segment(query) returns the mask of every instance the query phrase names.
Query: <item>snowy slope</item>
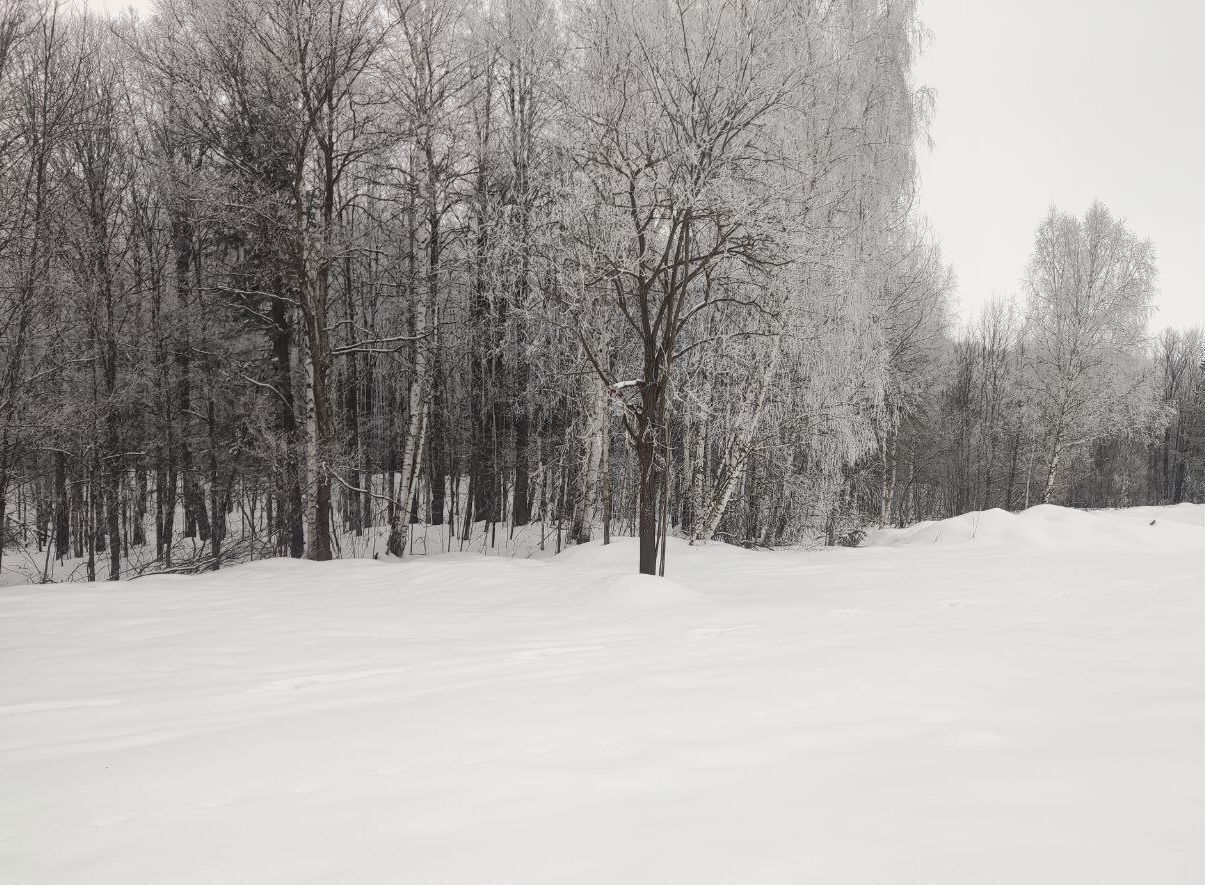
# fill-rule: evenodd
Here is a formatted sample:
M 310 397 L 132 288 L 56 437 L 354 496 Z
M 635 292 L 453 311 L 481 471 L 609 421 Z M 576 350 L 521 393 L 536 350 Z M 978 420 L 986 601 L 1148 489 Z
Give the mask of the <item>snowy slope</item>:
M 579 548 L 544 562 L 455 555 L 396 563 L 269 561 L 196 578 L 158 578 L 117 585 L 0 589 L 0 881 L 7 883 L 852 883 L 1199 883 L 1205 875 L 1205 606 L 1205 529 L 1184 519 L 1175 533 L 1145 514 L 1017 516 L 1006 539 L 786 553 L 672 546 L 669 581 L 631 576 L 631 542 Z M 1070 546 L 1048 543 L 1041 531 L 1084 535 L 1079 516 L 1117 523 L 1119 530 Z M 968 528 L 947 524 L 936 536 L 947 539 Z
M 1138 550 L 1178 550 L 1195 547 L 1203 552 L 1201 527 L 1205 525 L 1205 505 L 1190 504 L 1162 507 L 1144 507 L 1115 510 L 1085 511 L 1042 503 L 1015 514 L 998 508 L 972 512 L 948 519 L 922 522 L 906 528 L 871 532 L 863 546 L 913 546 L 931 544 L 957 544 L 973 542 L 977 544 L 1010 547 L 1020 550 L 1039 548 L 1066 549 L 1090 549 L 1106 547 L 1132 548 Z

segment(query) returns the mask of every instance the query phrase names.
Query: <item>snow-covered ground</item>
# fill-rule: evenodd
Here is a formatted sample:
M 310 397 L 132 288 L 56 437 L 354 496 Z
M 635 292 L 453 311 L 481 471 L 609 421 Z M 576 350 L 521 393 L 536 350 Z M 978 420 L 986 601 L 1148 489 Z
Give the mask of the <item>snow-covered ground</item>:
M 994 511 L 872 536 L 866 549 L 771 553 L 673 544 L 667 580 L 633 576 L 631 540 L 574 549 L 552 560 L 490 559 L 464 554 L 403 561 L 263 562 L 201 577 L 0 589 L 0 881 L 7 883 L 771 883 L 1160 883 L 1201 883 L 1205 860 L 1205 508 L 1187 506 L 1087 514 L 1046 507 L 1015 516 Z

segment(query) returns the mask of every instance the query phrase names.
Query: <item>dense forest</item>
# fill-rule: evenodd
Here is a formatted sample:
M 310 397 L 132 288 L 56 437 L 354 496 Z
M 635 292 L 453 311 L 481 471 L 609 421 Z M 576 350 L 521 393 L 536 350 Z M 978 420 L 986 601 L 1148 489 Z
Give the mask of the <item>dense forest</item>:
M 856 543 L 862 530 L 995 507 L 1018 510 L 1044 501 L 1092 508 L 1205 497 L 1205 336 L 1152 327 L 1157 281 L 1155 248 L 1101 205 L 1048 210 L 1015 296 L 993 301 L 969 324 L 956 321 L 954 276 L 914 203 L 930 98 L 912 71 L 925 32 L 911 0 L 159 0 L 147 13 L 103 20 L 49 0 L 0 0 L 0 555 L 27 563 L 35 577 L 110 578 L 213 567 L 257 557 L 366 555 L 356 539 L 379 538 L 381 555 L 500 545 L 521 532 L 553 548 L 618 534 L 639 536 L 639 570 L 664 571 L 667 536 L 759 546 Z

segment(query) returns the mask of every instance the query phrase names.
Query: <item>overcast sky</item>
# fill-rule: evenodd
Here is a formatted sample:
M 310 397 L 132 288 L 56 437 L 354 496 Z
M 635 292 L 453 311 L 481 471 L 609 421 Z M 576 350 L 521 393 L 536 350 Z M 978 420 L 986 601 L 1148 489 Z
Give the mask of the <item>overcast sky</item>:
M 992 294 L 1015 295 L 1030 253 L 1035 229 L 1051 203 L 1080 215 L 1096 197 L 1156 246 L 1160 276 L 1156 326 L 1205 325 L 1205 2 L 1201 0 L 921 0 L 920 14 L 932 35 L 917 69 L 918 81 L 935 89 L 936 106 L 931 128 L 932 152 L 922 150 L 920 208 L 928 215 L 959 280 L 959 298 L 966 315 Z

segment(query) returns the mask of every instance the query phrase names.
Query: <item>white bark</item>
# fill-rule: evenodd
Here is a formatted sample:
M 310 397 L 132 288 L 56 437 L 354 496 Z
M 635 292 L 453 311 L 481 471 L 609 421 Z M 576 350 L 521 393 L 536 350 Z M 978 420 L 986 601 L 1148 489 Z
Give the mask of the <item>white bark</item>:
M 725 460 L 721 473 L 725 478 L 718 494 L 714 497 L 706 515 L 697 525 L 691 541 L 711 541 L 732 497 L 746 469 L 757 427 L 763 413 L 767 397 L 781 354 L 781 343 L 777 338 L 773 344 L 767 365 L 746 398 L 731 442 L 725 455 Z
M 575 493 L 574 520 L 571 537 L 576 544 L 590 542 L 597 509 L 597 493 L 605 443 L 606 422 L 608 418 L 608 396 L 605 388 L 598 379 L 592 379 L 593 394 L 587 416 L 587 424 L 584 435 L 584 448 L 582 464 Z

